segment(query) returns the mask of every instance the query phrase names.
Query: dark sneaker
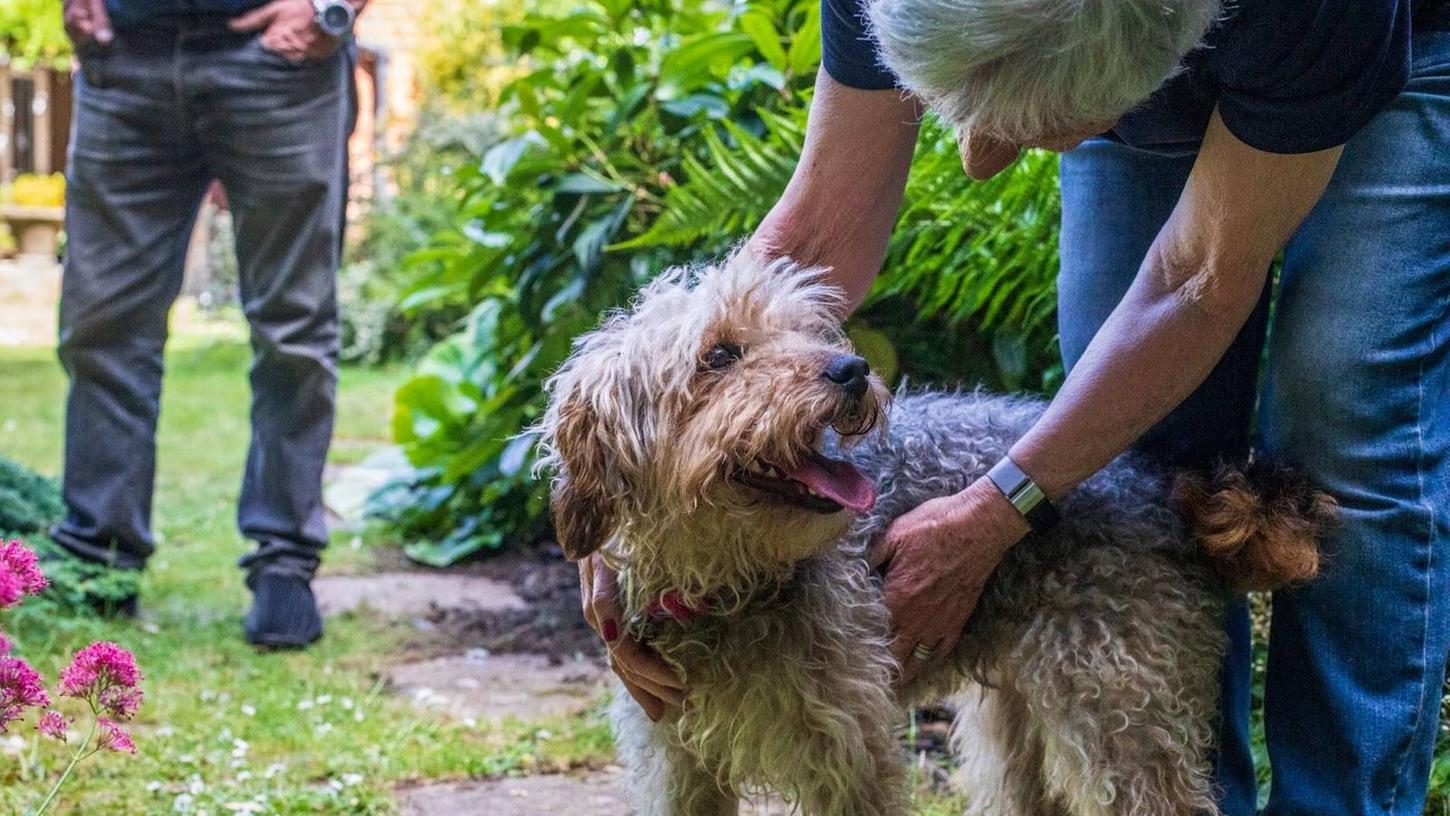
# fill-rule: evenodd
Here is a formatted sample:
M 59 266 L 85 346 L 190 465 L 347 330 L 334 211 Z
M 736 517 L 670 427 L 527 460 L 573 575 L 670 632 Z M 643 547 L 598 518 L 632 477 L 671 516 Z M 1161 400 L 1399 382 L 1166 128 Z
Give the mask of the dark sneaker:
M 281 649 L 297 649 L 306 647 L 320 638 L 323 632 L 323 625 L 309 581 L 298 576 L 282 573 L 259 573 L 248 579 L 254 597 L 252 606 L 244 621 L 244 630 L 247 641 L 256 646 Z

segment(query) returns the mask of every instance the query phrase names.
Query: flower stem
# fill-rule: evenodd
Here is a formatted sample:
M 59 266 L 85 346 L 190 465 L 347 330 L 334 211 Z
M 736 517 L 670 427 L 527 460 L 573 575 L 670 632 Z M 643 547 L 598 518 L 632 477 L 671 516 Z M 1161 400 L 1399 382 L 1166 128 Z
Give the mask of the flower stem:
M 76 751 L 64 771 L 35 812 L 33 816 L 42 816 L 54 799 L 78 763 L 89 754 L 85 754 L 85 749 L 95 735 L 98 725 L 98 720 L 93 719 L 90 731 Z

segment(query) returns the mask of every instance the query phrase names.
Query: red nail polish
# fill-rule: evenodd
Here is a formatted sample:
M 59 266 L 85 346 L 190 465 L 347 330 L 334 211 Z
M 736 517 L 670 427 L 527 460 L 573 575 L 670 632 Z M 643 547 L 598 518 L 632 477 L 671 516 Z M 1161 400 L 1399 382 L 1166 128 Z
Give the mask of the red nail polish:
M 606 642 L 613 642 L 619 638 L 619 629 L 617 621 L 613 619 L 609 619 L 603 622 L 602 631 L 603 637 Z

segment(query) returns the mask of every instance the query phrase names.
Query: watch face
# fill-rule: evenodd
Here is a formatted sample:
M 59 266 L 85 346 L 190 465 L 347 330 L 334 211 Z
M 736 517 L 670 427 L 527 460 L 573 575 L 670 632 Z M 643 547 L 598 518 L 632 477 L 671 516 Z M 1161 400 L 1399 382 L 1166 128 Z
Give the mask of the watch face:
M 345 31 L 351 23 L 351 16 L 346 8 L 340 4 L 330 4 L 323 9 L 321 22 L 323 27 L 329 31 Z

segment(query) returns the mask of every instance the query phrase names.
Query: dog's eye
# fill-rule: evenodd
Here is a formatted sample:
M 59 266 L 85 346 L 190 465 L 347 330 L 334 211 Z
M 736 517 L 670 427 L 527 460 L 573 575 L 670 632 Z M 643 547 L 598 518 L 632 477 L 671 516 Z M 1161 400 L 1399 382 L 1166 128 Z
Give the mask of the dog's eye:
M 705 367 L 712 370 L 720 370 L 728 367 L 742 358 L 742 349 L 737 345 L 723 341 L 713 346 L 704 353 L 702 360 Z

